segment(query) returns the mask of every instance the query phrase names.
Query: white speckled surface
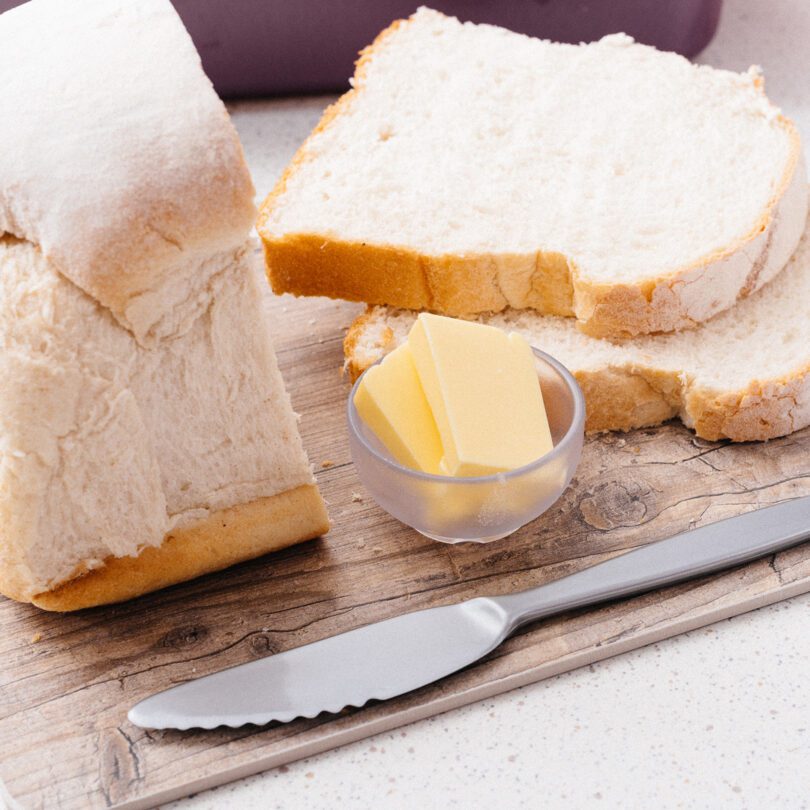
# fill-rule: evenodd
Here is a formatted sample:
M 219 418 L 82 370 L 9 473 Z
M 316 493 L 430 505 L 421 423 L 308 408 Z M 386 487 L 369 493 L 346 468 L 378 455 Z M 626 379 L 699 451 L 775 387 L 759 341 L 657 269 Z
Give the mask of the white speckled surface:
M 446 714 L 172 804 L 175 810 L 302 808 L 458 808 L 585 807 L 810 808 L 810 595 L 806 595 Z M 769 94 L 810 138 L 810 2 L 806 0 L 726 0 L 720 31 L 700 60 L 721 67 L 744 69 L 753 61 L 764 66 Z M 303 137 L 317 121 L 327 98 L 242 103 L 231 106 L 261 196 L 267 192 Z

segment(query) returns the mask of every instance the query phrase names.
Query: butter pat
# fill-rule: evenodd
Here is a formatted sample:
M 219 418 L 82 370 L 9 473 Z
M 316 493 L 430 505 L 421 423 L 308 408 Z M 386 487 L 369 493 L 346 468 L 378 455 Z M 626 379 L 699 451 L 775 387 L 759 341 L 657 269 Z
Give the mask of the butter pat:
M 429 314 L 420 314 L 407 339 L 415 368 L 434 418 L 444 455 L 440 462 L 442 471 L 453 476 L 488 475 L 521 467 L 545 455 L 553 446 L 532 351 L 523 338 L 486 325 Z
M 425 472 L 441 474 L 440 466 L 443 450 L 436 424 L 415 368 L 409 345 L 405 343 L 392 352 L 380 363 L 367 371 L 357 388 L 354 403 L 359 415 L 383 443 L 395 459 L 401 464 Z

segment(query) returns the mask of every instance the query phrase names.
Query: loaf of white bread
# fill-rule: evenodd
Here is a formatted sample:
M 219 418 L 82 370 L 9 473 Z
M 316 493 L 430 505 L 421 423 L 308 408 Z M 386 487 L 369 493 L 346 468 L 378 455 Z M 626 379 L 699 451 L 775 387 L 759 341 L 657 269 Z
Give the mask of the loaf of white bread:
M 276 292 L 329 296 L 458 315 L 517 308 L 575 317 L 589 334 L 618 337 L 688 328 L 728 308 L 772 279 L 784 266 L 803 230 L 808 198 L 800 139 L 795 128 L 765 96 L 761 73 L 754 68 L 742 74 L 695 65 L 677 54 L 663 53 L 618 34 L 580 46 L 537 40 L 492 26 L 467 24 L 424 8 L 383 32 L 359 60 L 351 91 L 328 110 L 263 205 L 259 221 L 270 279 Z
M 250 232 L 254 220 L 253 189 L 236 132 L 202 69 L 196 50 L 168 0 L 84 0 L 80 3 L 34 0 L 0 17 L 0 374 L 0 593 L 58 611 L 121 600 L 211 571 L 323 533 L 329 525 L 277 365 L 261 304 Z
M 676 333 L 639 337 L 619 343 L 582 334 L 570 318 L 513 310 L 478 317 L 480 321 L 522 334 L 530 344 L 554 356 L 575 374 L 586 398 L 587 431 L 625 430 L 657 424 L 676 416 L 701 437 L 711 440 L 727 438 L 737 441 L 764 440 L 787 434 L 810 424 L 810 319 L 806 313 L 810 296 L 810 225 L 786 268 L 777 278 L 736 306 L 697 328 Z M 345 340 L 347 367 L 353 378 L 405 340 L 417 313 L 375 306 L 354 322 Z

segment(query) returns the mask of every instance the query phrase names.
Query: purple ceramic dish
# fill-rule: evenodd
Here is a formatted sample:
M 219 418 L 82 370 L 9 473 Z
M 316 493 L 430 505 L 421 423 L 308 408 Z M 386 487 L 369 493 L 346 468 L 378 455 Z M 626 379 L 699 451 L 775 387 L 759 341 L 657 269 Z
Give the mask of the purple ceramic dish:
M 201 54 L 204 68 L 221 95 L 233 97 L 338 91 L 345 90 L 358 52 L 394 19 L 410 16 L 420 3 L 414 0 L 214 0 L 172 0 Z M 529 35 L 565 42 L 593 41 L 608 33 L 624 31 L 640 42 L 693 57 L 709 43 L 717 27 L 722 0 L 490 0 L 424 0 L 425 4 L 463 20 L 496 24 Z M 0 12 L 19 4 L 21 0 L 0 0 Z

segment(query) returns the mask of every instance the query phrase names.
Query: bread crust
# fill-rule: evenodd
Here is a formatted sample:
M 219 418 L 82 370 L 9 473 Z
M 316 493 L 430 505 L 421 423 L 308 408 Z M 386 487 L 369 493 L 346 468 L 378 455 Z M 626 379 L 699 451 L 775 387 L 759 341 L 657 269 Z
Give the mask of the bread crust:
M 0 230 L 34 242 L 65 276 L 107 308 L 146 345 L 155 339 L 152 332 L 162 312 L 184 304 L 183 298 L 170 300 L 168 290 L 181 273 L 197 281 L 202 260 L 214 253 L 233 250 L 243 243 L 255 220 L 254 189 L 239 138 L 225 108 L 204 73 L 190 37 L 170 2 L 144 0 L 135 7 L 124 0 L 85 0 L 58 12 L 55 3 L 28 3 L 3 15 L 0 27 L 0 71 L 10 79 L 0 106 Z M 162 295 L 140 319 L 131 312 L 131 303 L 156 290 Z M 44 49 L 47 58 L 29 59 L 25 55 Z
M 790 156 L 781 179 L 753 229 L 733 243 L 690 264 L 636 284 L 605 283 L 588 279 L 569 256 L 541 250 L 533 254 L 468 253 L 463 256 L 423 254 L 403 246 L 339 240 L 317 233 L 273 234 L 267 223 L 277 200 L 285 193 L 288 181 L 312 155 L 312 140 L 349 109 L 362 90 L 368 63 L 394 32 L 409 20 L 399 20 L 383 31 L 358 59 L 353 88 L 328 108 L 260 208 L 257 228 L 263 243 L 268 277 L 275 292 L 306 296 L 322 296 L 411 309 L 422 309 L 458 316 L 500 311 L 508 307 L 576 317 L 583 331 L 591 335 L 619 339 L 642 334 L 673 331 L 696 326 L 762 286 L 783 268 L 803 234 L 808 204 L 806 173 L 799 132 L 790 120 L 780 115 L 778 120 L 790 140 Z
M 705 440 L 762 441 L 783 436 L 810 425 L 810 363 L 789 374 L 768 380 L 756 380 L 740 391 L 719 392 L 694 385 L 686 370 L 674 371 L 628 364 L 624 366 L 611 365 L 589 371 L 571 370 L 583 392 L 586 403 L 586 432 L 628 431 L 636 428 L 654 426 L 676 417 Z M 391 328 L 382 329 L 378 338 L 370 343 L 367 332 L 374 318 L 370 309 L 351 324 L 344 341 L 345 370 L 352 381 L 397 344 Z
M 45 610 L 63 612 L 124 601 L 149 592 L 204 575 L 291 545 L 320 536 L 329 530 L 329 522 L 324 503 L 315 484 L 305 485 L 265 498 L 217 511 L 205 519 L 167 533 L 160 547 L 145 547 L 136 557 L 109 557 L 101 567 L 78 573 L 75 577 L 53 589 L 33 596 L 29 602 Z M 24 601 L 29 601 L 14 593 L 5 593 L 9 597 Z

